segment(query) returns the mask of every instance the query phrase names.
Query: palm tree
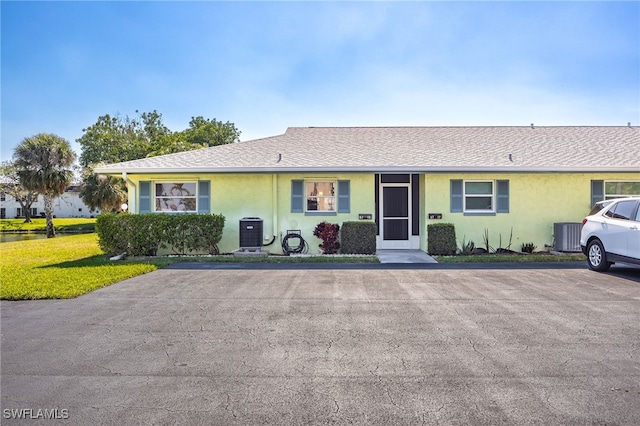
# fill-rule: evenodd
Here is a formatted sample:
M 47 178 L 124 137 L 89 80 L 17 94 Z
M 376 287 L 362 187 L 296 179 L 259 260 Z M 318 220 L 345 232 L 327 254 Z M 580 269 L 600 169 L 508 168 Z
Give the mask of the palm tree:
M 43 196 L 45 202 L 46 230 L 48 239 L 56 236 L 53 224 L 53 199 L 62 194 L 72 181 L 73 175 L 71 167 L 76 157 L 69 144 L 66 140 L 54 134 L 41 133 L 34 136 L 25 138 L 16 148 L 13 156 L 19 180 L 26 189 L 37 192 Z
M 127 196 L 126 184 L 123 179 L 113 176 L 93 174 L 93 167 L 87 167 L 83 174 L 83 182 L 80 196 L 87 206 L 93 210 L 99 209 L 105 211 L 119 211 L 122 204 L 127 201 Z

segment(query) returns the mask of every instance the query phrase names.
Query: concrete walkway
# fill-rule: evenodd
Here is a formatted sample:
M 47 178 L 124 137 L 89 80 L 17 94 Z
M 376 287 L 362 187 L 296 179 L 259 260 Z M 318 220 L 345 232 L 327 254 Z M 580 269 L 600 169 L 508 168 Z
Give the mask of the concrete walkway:
M 376 254 L 378 257 L 381 263 L 427 263 L 434 264 L 438 262 L 426 253 L 420 250 L 377 250 Z

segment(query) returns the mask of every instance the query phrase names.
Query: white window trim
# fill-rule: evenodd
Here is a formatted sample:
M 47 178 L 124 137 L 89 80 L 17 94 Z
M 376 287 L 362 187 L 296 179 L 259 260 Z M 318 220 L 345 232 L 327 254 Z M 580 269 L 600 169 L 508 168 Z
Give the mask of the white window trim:
M 608 194 L 606 191 L 607 187 L 607 183 L 620 183 L 624 182 L 625 183 L 627 182 L 636 183 L 640 184 L 640 181 L 636 180 L 604 180 L 603 189 L 604 194 L 604 199 L 626 198 L 635 196 L 639 196 L 640 194 Z
M 155 213 L 177 214 L 192 213 L 198 213 L 199 189 L 198 180 L 186 180 L 182 181 L 172 180 L 158 180 L 156 181 L 151 181 L 152 189 L 151 187 L 152 197 L 152 212 Z M 156 209 L 156 202 L 157 198 L 195 198 L 195 210 L 181 211 L 172 211 L 160 210 L 160 211 Z M 195 195 L 190 197 L 166 196 L 158 196 L 156 192 L 156 184 L 166 184 L 168 183 L 173 184 L 177 183 L 188 184 L 195 184 Z
M 320 214 L 337 214 L 338 187 L 338 181 L 331 179 L 309 179 L 303 181 L 304 211 L 305 213 Z M 334 195 L 312 196 L 307 195 L 307 183 L 329 183 L 333 184 L 334 191 Z M 310 197 L 327 199 L 332 198 L 333 200 L 333 210 L 308 210 L 308 201 Z
M 463 180 L 463 213 L 496 213 L 496 180 Z M 466 194 L 466 183 L 491 183 L 492 189 L 492 194 Z M 491 197 L 491 209 L 467 209 L 467 197 L 472 198 L 484 198 Z

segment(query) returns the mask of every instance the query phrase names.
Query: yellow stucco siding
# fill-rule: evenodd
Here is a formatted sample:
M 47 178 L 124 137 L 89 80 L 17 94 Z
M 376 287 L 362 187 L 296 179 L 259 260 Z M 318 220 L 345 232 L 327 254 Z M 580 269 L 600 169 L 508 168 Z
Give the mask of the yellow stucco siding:
M 300 230 L 303 237 L 309 245 L 309 253 L 320 253 L 318 246 L 322 241 L 313 235 L 313 231 L 317 224 L 323 221 L 341 224 L 346 221 L 358 221 L 359 213 L 368 213 L 374 217 L 375 198 L 373 174 L 322 174 L 312 173 L 308 174 L 278 174 L 278 232 L 285 235 L 288 230 Z M 350 184 L 350 213 L 339 213 L 335 215 L 319 216 L 309 216 L 304 213 L 291 213 L 291 180 L 321 181 L 326 180 L 348 180 Z
M 226 220 L 222 239 L 219 246 L 221 252 L 228 253 L 239 248 L 239 221 L 245 217 L 260 217 L 263 221 L 264 244 L 269 243 L 275 234 L 276 238 L 274 244 L 264 249 L 274 253 L 281 253 L 280 240 L 287 230 L 300 230 L 303 237 L 309 245 L 310 253 L 318 253 L 320 240 L 313 236 L 314 226 L 323 221 L 341 224 L 345 221 L 358 220 L 358 213 L 368 213 L 374 216 L 374 180 L 372 174 L 325 174 L 312 173 L 308 174 L 166 174 L 132 175 L 127 176 L 135 185 L 129 184 L 129 194 L 136 194 L 132 212 L 139 213 L 139 193 L 137 189 L 141 181 L 173 181 L 177 182 L 207 180 L 211 182 L 210 193 L 210 212 L 224 215 Z M 303 213 L 291 213 L 291 180 L 308 180 L 329 181 L 348 180 L 350 184 L 350 213 L 338 213 L 334 215 L 308 216 Z M 274 201 L 277 206 L 277 210 L 273 209 Z
M 510 232 L 513 228 L 512 249 L 519 250 L 523 243 L 532 242 L 540 249 L 553 243 L 553 223 L 558 222 L 580 222 L 591 208 L 591 180 L 640 180 L 639 173 L 436 173 L 420 175 L 420 248 L 424 251 L 428 248 L 426 226 L 431 223 L 454 223 L 459 245 L 463 238 L 474 241 L 477 246 L 481 246 L 485 229 L 489 232 L 491 246 L 497 248 L 502 237 L 502 246 L 508 245 Z M 277 241 L 266 249 L 274 253 L 281 253 L 280 240 L 287 230 L 300 230 L 312 253 L 317 253 L 320 240 L 313 236 L 313 228 L 322 221 L 341 224 L 346 221 L 359 221 L 358 214 L 370 214 L 375 218 L 375 184 L 373 173 L 290 173 L 278 174 L 218 173 L 214 174 L 203 173 L 199 174 L 153 174 L 128 176 L 131 212 L 139 213 L 139 181 L 172 181 L 176 182 L 210 180 L 210 212 L 224 215 L 227 219 L 219 250 L 227 253 L 239 248 L 239 220 L 245 217 L 260 217 L 263 221 L 263 235 L 265 245 L 275 235 Z M 450 212 L 451 188 L 451 179 L 474 180 L 509 180 L 509 213 L 497 213 L 491 216 L 476 216 Z M 350 181 L 350 212 L 331 215 L 315 216 L 291 212 L 292 180 L 305 180 L 330 181 L 346 180 Z M 442 213 L 442 220 L 428 220 L 428 213 Z
M 530 173 L 528 174 L 433 174 L 425 176 L 424 192 L 425 206 L 424 214 L 433 213 L 443 213 L 442 220 L 426 220 L 427 225 L 431 223 L 453 223 L 456 228 L 456 234 L 459 245 L 463 238 L 474 241 L 477 247 L 482 245 L 484 232 L 488 230 L 491 247 L 498 248 L 501 238 L 503 248 L 508 244 L 511 231 L 513 229 L 511 249 L 520 250 L 522 243 L 532 242 L 540 249 L 553 244 L 553 224 L 557 222 L 581 222 L 591 207 L 591 180 L 640 180 L 640 173 Z M 476 180 L 509 180 L 509 213 L 497 213 L 493 216 L 476 216 L 450 212 L 450 183 L 451 179 Z M 427 243 L 426 234 L 422 236 L 421 248 L 426 249 Z

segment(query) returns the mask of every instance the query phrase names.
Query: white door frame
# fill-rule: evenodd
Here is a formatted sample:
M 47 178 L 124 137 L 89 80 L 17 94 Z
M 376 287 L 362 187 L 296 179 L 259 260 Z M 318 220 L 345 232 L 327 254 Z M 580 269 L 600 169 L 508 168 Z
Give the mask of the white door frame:
M 377 239 L 377 249 L 419 249 L 419 236 L 412 236 L 412 189 L 411 182 L 407 183 L 384 183 L 380 182 L 378 190 L 379 192 L 379 211 L 378 213 L 380 230 Z M 407 208 L 408 214 L 407 218 L 408 234 L 407 240 L 384 240 L 383 235 L 384 237 L 384 194 L 383 187 L 403 187 L 407 188 L 408 194 L 407 200 L 408 204 Z

